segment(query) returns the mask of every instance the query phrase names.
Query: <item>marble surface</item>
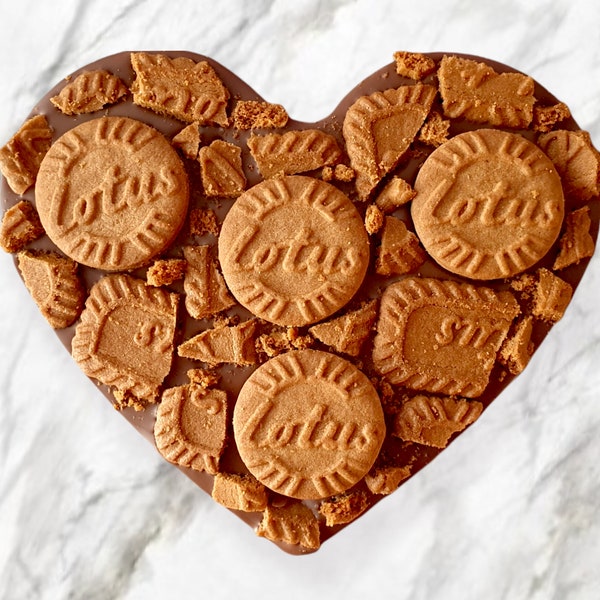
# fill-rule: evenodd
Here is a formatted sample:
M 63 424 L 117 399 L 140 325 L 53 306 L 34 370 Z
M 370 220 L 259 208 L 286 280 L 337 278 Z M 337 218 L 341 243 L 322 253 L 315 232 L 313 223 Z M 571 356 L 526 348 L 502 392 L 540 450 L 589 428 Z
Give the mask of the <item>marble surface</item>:
M 99 599 L 230 598 L 239 592 L 250 598 L 334 598 L 391 597 L 404 600 L 457 599 L 596 599 L 600 586 L 600 255 L 595 256 L 567 313 L 523 374 L 455 444 L 409 483 L 311 556 L 291 557 L 259 537 L 160 458 L 99 395 L 62 349 L 19 281 L 8 255 L 1 255 L 0 266 L 0 599 Z M 0 4 L 0 144 L 6 142 L 44 91 L 72 70 L 105 55 L 129 49 L 188 49 L 211 56 L 241 76 L 268 100 L 283 103 L 294 118 L 314 120 L 327 114 L 356 82 L 390 61 L 395 50 L 466 52 L 497 59 L 531 74 L 570 106 L 578 122 L 600 146 L 600 5 L 596 0 L 480 1 L 255 0 L 161 2 L 156 0 L 20 2 Z

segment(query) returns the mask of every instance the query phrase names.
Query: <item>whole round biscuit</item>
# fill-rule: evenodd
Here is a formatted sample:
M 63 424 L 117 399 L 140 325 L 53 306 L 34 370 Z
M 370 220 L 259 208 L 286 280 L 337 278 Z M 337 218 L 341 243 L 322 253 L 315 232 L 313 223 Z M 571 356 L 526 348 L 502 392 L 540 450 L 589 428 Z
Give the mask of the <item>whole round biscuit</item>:
M 286 176 L 261 182 L 240 196 L 232 207 L 224 220 L 219 238 L 219 257 L 224 277 L 230 290 L 240 303 L 256 315 L 272 323 L 290 326 L 301 326 L 316 322 L 330 315 L 346 304 L 360 287 L 367 270 L 369 259 L 369 240 L 360 215 L 348 197 L 331 184 L 305 176 Z
M 85 122 L 66 132 L 53 144 L 42 162 L 36 184 L 36 205 L 43 225 L 51 240 L 67 255 L 82 264 L 107 271 L 128 270 L 141 266 L 168 246 L 177 235 L 186 217 L 189 193 L 187 175 L 182 162 L 165 137 L 153 128 L 139 121 L 124 117 L 102 117 Z
M 416 231 L 427 252 L 443 267 L 456 274 L 474 279 L 485 280 L 509 277 L 521 272 L 539 261 L 549 250 L 559 235 L 564 214 L 564 198 L 560 178 L 552 162 L 536 145 L 519 135 L 498 130 L 482 129 L 457 135 L 434 151 L 427 159 L 419 172 L 414 186 L 417 193 L 413 201 L 411 211 Z
M 270 489 L 287 496 L 303 499 L 318 499 L 342 492 L 357 483 L 369 470 L 377 457 L 385 436 L 384 416 L 377 392 L 367 377 L 348 361 L 330 353 L 314 350 L 298 350 L 279 355 L 260 366 L 249 378 L 240 391 L 234 411 L 233 422 L 235 440 L 242 459 L 252 474 Z

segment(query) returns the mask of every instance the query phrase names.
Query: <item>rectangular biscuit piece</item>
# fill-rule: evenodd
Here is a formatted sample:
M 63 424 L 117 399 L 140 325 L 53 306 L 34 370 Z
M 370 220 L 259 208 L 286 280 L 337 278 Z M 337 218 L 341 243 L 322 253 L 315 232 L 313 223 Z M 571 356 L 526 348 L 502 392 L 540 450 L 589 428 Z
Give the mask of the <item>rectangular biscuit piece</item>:
M 440 92 L 442 96 L 444 115 L 451 118 L 464 118 L 470 121 L 514 128 L 527 128 L 533 120 L 533 108 L 536 100 L 534 96 L 534 82 L 532 78 L 516 72 L 499 74 L 490 66 L 473 60 L 452 56 L 444 56 L 438 70 Z

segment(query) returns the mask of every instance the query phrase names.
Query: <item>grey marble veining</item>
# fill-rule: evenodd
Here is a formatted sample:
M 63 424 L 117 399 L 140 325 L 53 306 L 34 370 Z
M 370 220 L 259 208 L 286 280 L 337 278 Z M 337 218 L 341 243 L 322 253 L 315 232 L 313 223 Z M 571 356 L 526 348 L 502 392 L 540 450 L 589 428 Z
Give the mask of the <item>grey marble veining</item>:
M 242 592 L 249 598 L 376 597 L 409 600 L 454 599 L 501 600 L 596 599 L 600 591 L 600 311 L 600 257 L 596 254 L 563 320 L 556 326 L 527 369 L 472 427 L 418 476 L 312 555 L 292 558 L 260 538 L 161 459 L 98 394 L 60 346 L 21 285 L 7 254 L 0 264 L 0 599 L 77 599 L 230 598 Z M 294 118 L 309 120 L 324 118 L 360 80 L 390 61 L 395 50 L 466 52 L 494 58 L 531 74 L 570 106 L 578 122 L 600 146 L 600 5 L 594 1 L 555 0 L 482 2 L 471 0 L 405 2 L 361 0 L 185 1 L 180 2 L 68 0 L 53 3 L 22 0 L 0 8 L 0 145 L 6 142 L 44 92 L 71 71 L 102 56 L 128 49 L 188 49 L 213 57 L 241 77 L 268 100 L 283 103 Z M 198 589 L 196 577 L 203 577 L 205 590 Z

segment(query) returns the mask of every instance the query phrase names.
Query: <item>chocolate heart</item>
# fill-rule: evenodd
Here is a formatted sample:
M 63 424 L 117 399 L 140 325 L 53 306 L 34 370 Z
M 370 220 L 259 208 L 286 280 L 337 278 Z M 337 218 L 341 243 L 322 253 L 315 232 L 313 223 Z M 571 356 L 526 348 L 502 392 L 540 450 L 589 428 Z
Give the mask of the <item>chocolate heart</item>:
M 481 414 L 528 362 L 553 325 L 561 317 L 592 255 L 598 230 L 599 155 L 562 104 L 532 79 L 503 65 L 475 57 L 401 53 L 349 93 L 330 116 L 314 124 L 291 121 L 282 107 L 264 102 L 253 90 L 212 59 L 186 52 L 118 54 L 87 65 L 56 86 L 39 103 L 24 126 L 1 151 L 3 219 L 0 240 L 15 262 L 36 303 L 81 368 L 138 431 L 207 493 L 289 553 L 310 552 L 423 468 Z

